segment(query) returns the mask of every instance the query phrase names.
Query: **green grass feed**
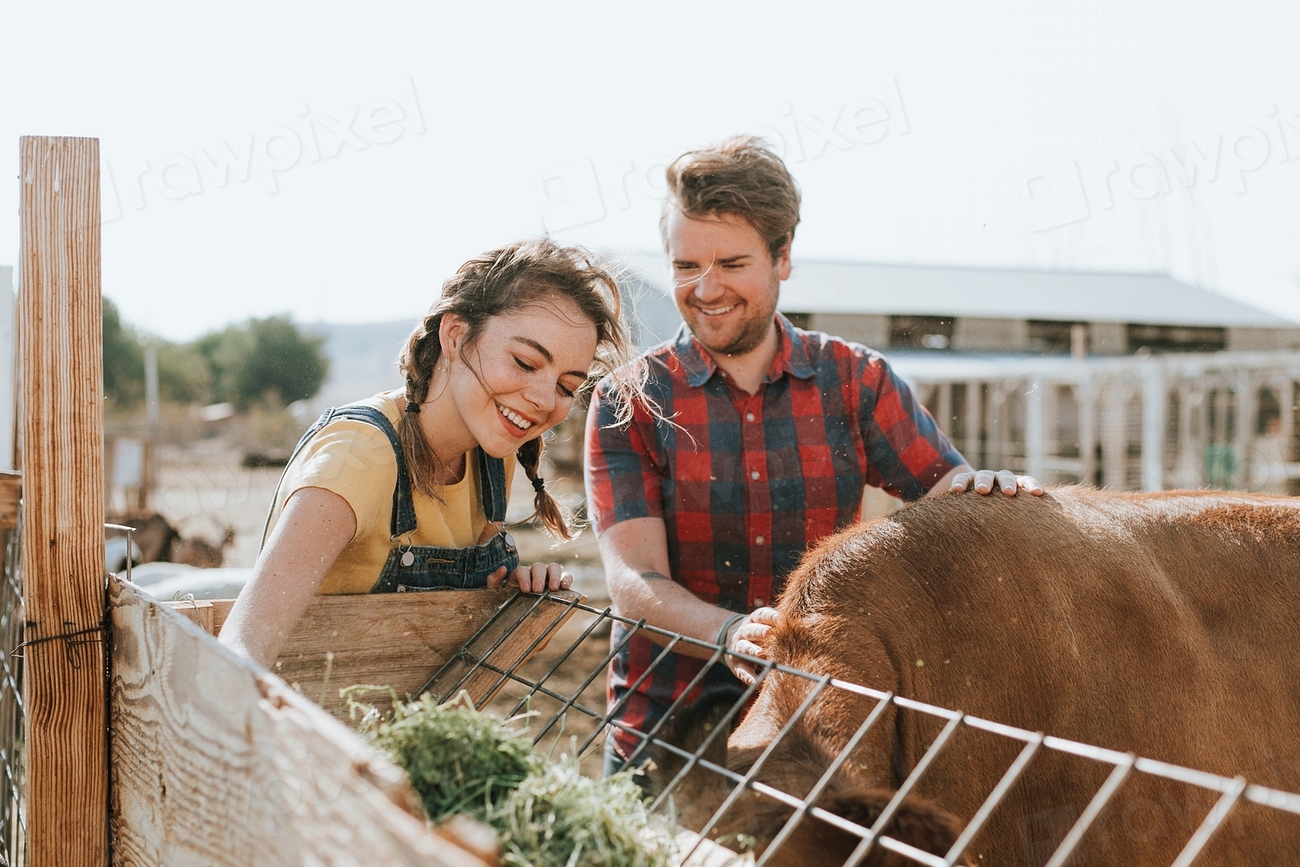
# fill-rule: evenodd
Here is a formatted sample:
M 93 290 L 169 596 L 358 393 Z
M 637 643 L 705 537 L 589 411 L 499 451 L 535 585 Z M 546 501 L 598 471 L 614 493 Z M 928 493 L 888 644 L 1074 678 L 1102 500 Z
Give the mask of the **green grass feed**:
M 405 769 L 431 821 L 437 823 L 462 812 L 490 825 L 499 835 L 500 864 L 518 867 L 666 867 L 674 854 L 668 833 L 653 825 L 642 799 L 642 792 L 628 771 L 600 781 L 582 776 L 574 759 L 554 763 L 534 752 L 522 717 L 504 722 L 475 710 L 465 694 L 439 707 L 429 696 L 405 705 L 395 701 L 392 717 L 382 720 L 376 712 L 367 712 L 359 727 L 362 734 Z
M 658 867 L 669 864 L 673 851 L 665 834 L 653 830 L 638 786 L 626 772 L 604 780 L 594 780 L 581 775 L 575 761 L 561 761 L 527 777 L 494 812 L 491 823 L 500 834 L 500 863 L 512 867 Z
M 542 763 L 517 719 L 507 724 L 475 710 L 469 700 L 460 696 L 440 707 L 429 695 L 405 705 L 395 701 L 392 717 L 381 721 L 375 713 L 366 713 L 359 730 L 372 743 L 389 754 L 407 773 L 431 821 L 438 823 L 452 814 L 463 813 L 486 822 L 492 809 Z

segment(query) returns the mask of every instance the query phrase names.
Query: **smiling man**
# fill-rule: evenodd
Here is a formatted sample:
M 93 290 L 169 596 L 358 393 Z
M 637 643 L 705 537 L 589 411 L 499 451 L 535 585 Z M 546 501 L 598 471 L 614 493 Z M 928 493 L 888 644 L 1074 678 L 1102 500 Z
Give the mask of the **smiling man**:
M 613 602 L 622 616 L 760 657 L 763 634 L 778 616 L 770 606 L 807 548 L 858 519 L 864 486 L 877 486 L 905 500 L 969 489 L 1014 495 L 1019 488 L 1043 492 L 1033 478 L 971 468 L 880 354 L 835 337 L 796 328 L 776 310 L 781 282 L 791 274 L 790 248 L 799 218 L 800 192 L 782 161 L 756 138 L 738 138 L 685 154 L 669 165 L 661 231 L 674 276 L 674 296 L 685 324 L 671 342 L 652 349 L 638 363 L 645 365 L 648 406 L 637 406 L 626 424 L 606 382 L 598 386 L 588 417 L 585 464 L 589 512 L 595 524 Z M 617 723 L 647 733 L 696 678 L 710 653 L 690 648 L 669 655 L 640 633 L 624 643 L 627 631 L 616 624 L 611 640 L 620 650 L 610 667 L 609 697 Z M 750 666 L 729 657 L 705 673 L 693 691 L 734 690 L 755 675 Z M 642 739 L 617 726 L 607 758 L 607 771 L 636 755 Z

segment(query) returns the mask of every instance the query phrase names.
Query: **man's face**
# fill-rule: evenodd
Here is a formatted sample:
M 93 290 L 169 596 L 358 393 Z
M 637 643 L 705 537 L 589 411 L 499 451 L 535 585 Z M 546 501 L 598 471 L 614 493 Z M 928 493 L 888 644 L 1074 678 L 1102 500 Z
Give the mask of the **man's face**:
M 688 218 L 675 208 L 669 214 L 667 224 L 667 247 L 675 283 L 674 296 L 679 311 L 698 341 L 713 355 L 742 356 L 759 348 L 774 332 L 774 318 L 781 281 L 790 277 L 789 243 L 776 262 L 771 258 L 765 241 L 755 228 L 743 218 L 729 213 Z

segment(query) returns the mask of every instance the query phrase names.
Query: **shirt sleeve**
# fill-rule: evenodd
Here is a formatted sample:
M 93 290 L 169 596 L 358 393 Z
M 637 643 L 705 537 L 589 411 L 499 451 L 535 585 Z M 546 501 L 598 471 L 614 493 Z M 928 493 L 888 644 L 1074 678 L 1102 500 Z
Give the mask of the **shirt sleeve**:
M 647 443 L 646 430 L 653 432 L 653 420 L 642 407 L 637 407 L 632 420 L 617 425 L 617 395 L 611 395 L 607 382 L 602 382 L 594 392 L 587 418 L 584 449 L 584 472 L 589 515 L 598 534 L 617 522 L 644 517 L 664 517 L 662 482 L 659 465 Z
M 328 490 L 342 497 L 352 509 L 358 527 L 353 538 L 364 538 L 382 524 L 385 535 L 391 520 L 393 490 L 396 483 L 396 461 L 392 446 L 383 432 L 372 425 L 352 420 L 340 420 L 327 425 L 306 445 L 296 461 L 296 471 L 288 482 L 285 499 L 302 488 L 315 487 Z
M 935 420 L 915 396 L 906 382 L 896 375 L 886 360 L 878 354 L 868 350 L 858 353 L 860 422 L 867 462 L 867 482 L 907 501 L 918 500 L 950 471 L 966 461 L 939 428 Z

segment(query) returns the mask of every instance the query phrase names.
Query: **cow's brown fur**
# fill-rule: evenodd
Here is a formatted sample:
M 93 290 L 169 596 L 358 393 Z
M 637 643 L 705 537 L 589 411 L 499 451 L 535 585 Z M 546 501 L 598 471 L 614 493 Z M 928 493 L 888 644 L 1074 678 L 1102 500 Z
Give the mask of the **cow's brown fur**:
M 769 864 L 775 867 L 844 863 L 862 840 L 815 817 L 805 817 L 771 857 Z M 700 754 L 704 760 L 720 765 L 727 764 L 728 752 L 726 739 L 717 736 L 706 749 L 703 743 L 714 727 L 723 724 L 739 693 L 708 696 L 671 718 L 664 738 L 685 751 Z M 762 781 L 788 794 L 805 797 L 833 759 L 805 730 L 795 729 L 766 766 Z M 946 854 L 962 831 L 958 819 L 921 798 L 908 797 L 882 832 L 920 849 L 937 854 Z M 733 847 L 744 848 L 751 839 L 761 854 L 776 832 L 793 816 L 793 808 L 772 798 L 756 795 L 726 814 L 712 836 Z M 894 795 L 889 789 L 856 785 L 846 778 L 837 778 L 814 804 L 867 828 L 871 827 Z M 696 768 L 673 790 L 675 811 L 681 824 L 691 829 L 702 829 L 729 790 L 712 771 Z M 684 762 L 677 753 L 662 750 L 657 756 L 651 781 L 662 785 L 674 778 Z M 902 867 L 913 862 L 878 847 L 862 863 L 862 867 Z M 743 773 L 752 766 L 754 755 L 733 754 L 732 768 Z
M 768 651 L 777 662 L 1025 728 L 1288 790 L 1300 787 L 1300 500 L 1210 493 L 1114 494 L 1066 487 L 1041 498 L 957 495 L 923 501 L 883 520 L 850 529 L 817 547 L 791 578 L 779 604 L 785 622 L 769 634 Z M 1098 763 L 1044 750 L 969 852 L 981 864 L 1042 864 L 1110 771 Z M 1073 864 L 1170 864 L 1216 796 L 1137 776 L 1129 781 Z M 1007 739 L 964 733 L 925 779 L 920 792 L 964 820 L 973 815 L 1022 746 Z M 841 790 L 889 790 L 918 761 L 943 721 L 891 709 L 849 762 Z M 1198 864 L 1300 864 L 1300 818 L 1247 806 L 1221 832 Z M 767 764 L 771 777 L 802 777 L 798 753 L 833 757 L 874 704 L 869 699 L 831 689 Z M 808 693 L 808 680 L 782 675 L 771 677 L 730 742 L 732 766 L 749 764 Z

